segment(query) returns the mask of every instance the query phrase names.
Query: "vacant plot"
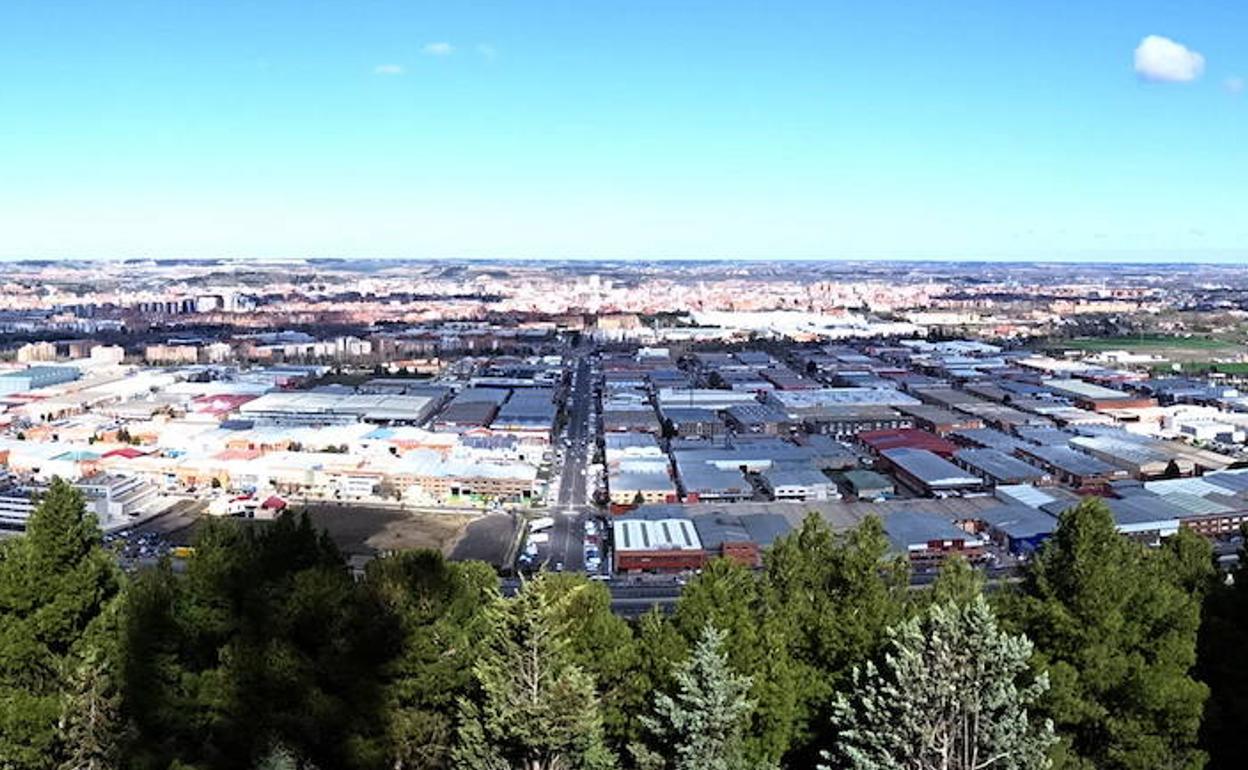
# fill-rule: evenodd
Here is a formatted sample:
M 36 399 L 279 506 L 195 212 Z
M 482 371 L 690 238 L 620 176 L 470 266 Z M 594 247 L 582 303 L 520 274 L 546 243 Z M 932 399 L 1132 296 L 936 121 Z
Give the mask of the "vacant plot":
M 313 504 L 305 508 L 314 526 L 326 531 L 345 556 L 371 556 L 390 551 L 430 548 L 450 554 L 471 522 L 479 517 L 470 514 L 413 512 L 395 509 L 353 505 Z M 161 532 L 174 545 L 192 544 L 203 518 L 192 521 L 178 522 L 180 526 L 165 526 Z M 234 519 L 244 526 L 266 526 L 269 522 L 260 520 Z
M 474 516 L 460 513 L 419 513 L 385 508 L 330 505 L 309 505 L 307 511 L 315 527 L 325 530 L 344 553 L 350 555 L 370 555 L 391 551 L 427 548 L 449 553 Z

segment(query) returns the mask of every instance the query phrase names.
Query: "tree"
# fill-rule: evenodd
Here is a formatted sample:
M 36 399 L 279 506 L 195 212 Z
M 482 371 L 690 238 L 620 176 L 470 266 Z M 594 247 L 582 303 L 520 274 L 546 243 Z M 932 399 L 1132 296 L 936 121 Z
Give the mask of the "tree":
M 809 767 L 816 763 L 819 749 L 829 744 L 828 719 L 834 692 L 857 664 L 865 663 L 882 646 L 888 628 L 904 619 L 909 601 L 906 565 L 889 557 L 889 543 L 880 521 L 872 516 L 850 532 L 834 533 L 822 517 L 812 512 L 797 530 L 778 540 L 766 555 L 765 582 L 780 625 L 787 630 L 801 707 L 801 718 L 789 757 L 793 765 Z
M 748 766 L 744 756 L 742 735 L 754 706 L 748 696 L 752 683 L 749 677 L 737 674 L 730 667 L 722 650 L 725 634 L 711 625 L 707 625 L 687 661 L 676 668 L 674 694 L 660 693 L 656 698 L 653 717 L 643 718 L 644 724 L 664 748 L 662 755 L 672 758 L 666 765 L 673 770 L 742 770 Z
M 951 602 L 934 604 L 920 616 L 891 629 L 886 651 L 880 658 L 854 670 L 851 690 L 838 696 L 831 719 L 837 740 L 825 754 L 832 767 L 859 770 L 1036 770 L 1049 767 L 1048 751 L 1053 739 L 1051 723 L 1038 723 L 1027 710 L 1048 686 L 1043 674 L 1033 679 L 1027 670 L 1033 647 L 1025 637 L 1003 633 L 982 595 L 965 604 Z
M 375 767 L 384 751 L 381 669 L 398 650 L 399 637 L 390 616 L 365 600 L 363 588 L 354 583 L 335 547 L 304 518 L 287 514 L 267 525 L 248 525 L 238 521 L 213 521 L 200 530 L 185 575 L 174 575 L 167 565 L 141 576 L 133 587 L 124 620 L 125 703 L 136 728 L 130 765 L 137 768 L 165 768 L 178 762 L 204 769 L 249 767 L 274 746 L 283 746 L 304 765 L 341 768 Z
M 0 756 L 20 768 L 47 768 L 56 763 L 57 726 L 70 686 L 66 676 L 79 653 L 98 642 L 105 619 L 120 590 L 120 573 L 109 555 L 104 551 L 95 515 L 87 511 L 80 492 L 64 481 L 56 478 L 29 519 L 25 536 L 0 544 Z
M 569 630 L 558 623 L 560 608 L 540 584 L 547 578 L 540 576 L 520 589 L 515 599 L 499 599 L 491 609 L 492 628 L 489 643 L 473 669 L 480 696 L 460 699 L 459 729 L 452 764 L 461 770 L 604 770 L 615 766 L 614 757 L 606 747 L 593 679 L 574 663 L 569 649 Z
M 691 649 L 709 623 L 725 633 L 723 649 L 733 669 L 752 678 L 751 699 L 755 704 L 745 742 L 746 758 L 753 765 L 776 765 L 790 749 L 801 726 L 804 688 L 809 685 L 790 655 L 793 630 L 781 604 L 771 595 L 768 585 L 749 568 L 728 559 L 712 560 L 685 588 L 673 615 L 673 623 Z
M 455 703 L 467 694 L 472 684 L 472 668 L 490 629 L 486 610 L 498 596 L 498 579 L 492 570 L 484 563 L 450 563 L 437 551 L 413 551 L 378 559 L 369 564 L 364 587 L 378 614 L 396 618 L 399 652 L 383 670 L 386 721 L 385 763 L 395 770 L 429 770 L 447 765 L 454 736 Z
M 110 662 L 97 650 L 89 650 L 68 677 L 69 690 L 59 727 L 61 749 L 64 759 L 60 766 L 60 770 L 107 770 L 120 767 L 120 751 L 125 735 L 124 722 L 120 712 L 120 695 L 112 676 Z
M 1185 535 L 1155 550 L 1119 534 L 1103 500 L 1089 499 L 1062 513 L 1055 533 L 1028 568 L 1020 595 L 1006 597 L 1001 606 L 1005 615 L 1036 644 L 1035 667 L 1049 671 L 1052 687 L 1041 702 L 1042 711 L 1054 722 L 1061 741 L 1053 754 L 1057 767 L 1140 770 L 1147 768 L 1200 768 L 1205 760 L 1196 742 L 1207 688 L 1192 677 L 1200 615 L 1200 596 L 1192 592 L 1199 581 L 1192 551 L 1198 544 Z
M 1248 703 L 1248 668 L 1243 665 L 1242 654 L 1248 643 L 1248 553 L 1241 546 L 1238 565 L 1225 584 L 1212 585 L 1205 601 L 1198 650 L 1198 670 L 1200 680 L 1209 684 L 1210 693 L 1201 727 L 1201 745 L 1209 754 L 1209 770 L 1234 770 L 1242 766 L 1244 757 L 1248 755 Z
M 965 558 L 956 554 L 946 559 L 941 565 L 937 578 L 927 596 L 928 604 L 944 604 L 951 603 L 966 605 L 974 602 L 976 598 L 982 595 L 984 584 L 984 576 Z
M 571 661 L 593 679 L 598 696 L 607 744 L 617 753 L 623 750 L 635 739 L 640 728 L 639 717 L 646 705 L 649 694 L 637 690 L 635 686 L 638 664 L 638 653 L 631 626 L 612 612 L 610 591 L 602 583 L 590 581 L 583 575 L 571 573 L 548 574 L 534 585 L 534 590 L 545 592 L 558 626 L 567 629 L 568 654 Z

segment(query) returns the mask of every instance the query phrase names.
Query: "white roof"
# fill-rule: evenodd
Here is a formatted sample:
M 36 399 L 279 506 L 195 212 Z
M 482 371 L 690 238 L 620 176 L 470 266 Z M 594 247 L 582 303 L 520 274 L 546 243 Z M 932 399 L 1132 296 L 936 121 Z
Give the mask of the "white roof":
M 702 546 L 692 521 L 688 519 L 677 518 L 651 520 L 647 519 L 620 519 L 613 523 L 614 544 L 617 552 L 658 551 L 701 551 Z

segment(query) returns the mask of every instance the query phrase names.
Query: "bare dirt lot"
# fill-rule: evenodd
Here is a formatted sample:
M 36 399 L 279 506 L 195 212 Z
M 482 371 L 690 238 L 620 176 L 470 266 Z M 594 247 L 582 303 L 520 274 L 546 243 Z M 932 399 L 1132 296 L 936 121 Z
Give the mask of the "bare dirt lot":
M 391 551 L 425 548 L 437 549 L 448 555 L 460 551 L 473 555 L 464 558 L 480 558 L 493 555 L 505 539 L 498 532 L 499 527 L 472 528 L 480 534 L 469 531 L 469 524 L 481 520 L 482 516 L 455 512 L 442 513 L 405 511 L 389 508 L 332 504 L 324 505 L 312 504 L 306 508 L 315 527 L 326 531 L 347 557 L 359 555 L 370 556 Z M 202 519 L 175 519 L 171 517 L 142 528 L 159 531 L 174 545 L 192 544 Z M 250 526 L 266 526 L 266 521 L 237 519 L 240 523 Z
M 437 549 L 448 555 L 467 527 L 477 517 L 459 513 L 420 513 L 368 507 L 327 505 L 323 506 L 309 506 L 307 510 L 315 527 L 326 530 L 338 546 L 348 555 L 367 554 L 423 548 Z

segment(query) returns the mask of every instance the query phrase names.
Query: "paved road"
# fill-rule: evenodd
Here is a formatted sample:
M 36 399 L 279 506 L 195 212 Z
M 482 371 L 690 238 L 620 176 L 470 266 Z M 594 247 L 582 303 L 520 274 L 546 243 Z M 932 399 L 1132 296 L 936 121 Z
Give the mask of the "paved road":
M 568 415 L 565 437 L 571 444 L 564 446 L 560 488 L 551 512 L 556 522 L 549 530 L 550 541 L 542 555 L 551 569 L 562 563 L 564 571 L 581 571 L 585 570 L 584 549 L 585 520 L 594 512 L 590 504 L 586 470 L 593 455 L 593 446 L 588 425 L 593 414 L 592 406 L 593 392 L 587 347 L 578 350 L 567 405 Z
M 674 583 L 637 585 L 618 581 L 608 581 L 606 585 L 611 595 L 611 608 L 613 613 L 621 617 L 636 618 L 656 607 L 665 612 L 670 612 L 680 597 L 682 586 Z M 504 579 L 499 582 L 504 596 L 513 596 L 519 588 L 519 582 L 512 579 Z
M 566 509 L 583 506 L 588 503 L 586 478 L 584 472 L 592 455 L 592 448 L 589 443 L 589 421 L 592 414 L 592 391 L 588 358 L 583 356 L 578 359 L 568 400 L 568 416 L 566 437 L 572 444 L 565 448 L 562 480 L 557 501 L 558 507 Z

